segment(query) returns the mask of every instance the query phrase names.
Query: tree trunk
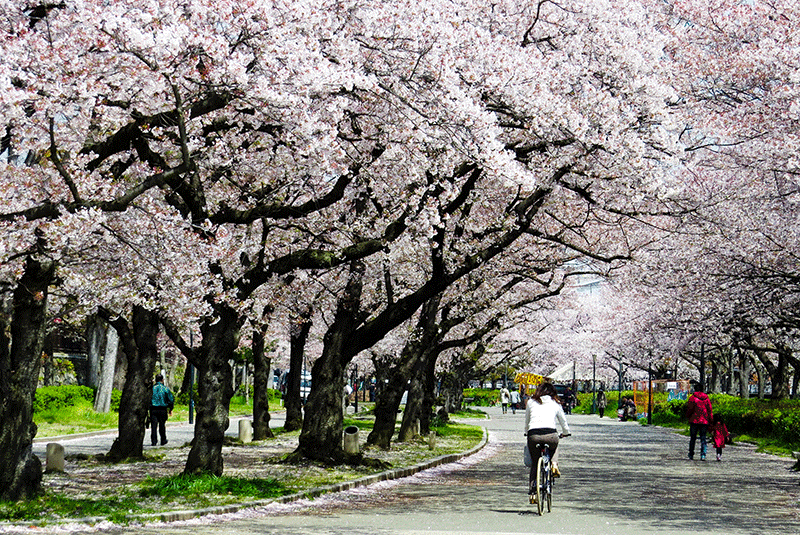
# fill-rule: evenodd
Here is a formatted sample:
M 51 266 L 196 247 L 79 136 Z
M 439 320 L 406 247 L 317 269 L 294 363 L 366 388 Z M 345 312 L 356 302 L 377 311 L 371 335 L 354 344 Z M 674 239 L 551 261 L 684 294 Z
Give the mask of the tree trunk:
M 784 348 L 779 348 L 778 357 L 778 365 L 772 378 L 772 399 L 782 400 L 788 398 L 788 360 Z
M 346 287 L 339 299 L 334 319 L 324 336 L 322 354 L 315 362 L 312 368 L 312 389 L 306 404 L 303 426 L 299 439 L 299 452 L 307 458 L 329 462 L 339 463 L 347 459 L 342 446 L 343 436 L 343 406 L 344 374 L 347 364 L 355 357 L 349 343 L 353 332 L 360 321 L 358 313 L 360 306 L 365 268 L 362 262 L 355 261 L 351 264 L 349 280 Z
M 460 380 L 457 378 L 455 373 L 451 372 L 444 375 L 443 380 L 444 404 L 443 408 L 447 414 L 452 414 L 461 410 L 463 402 L 463 387 Z
M 91 388 L 96 388 L 100 385 L 101 352 L 105 346 L 105 338 L 106 332 L 105 323 L 96 315 L 91 315 L 87 320 L 86 336 L 88 349 L 89 370 L 87 383 Z
M 119 337 L 117 331 L 113 327 L 108 329 L 104 336 L 105 344 L 104 357 L 102 361 L 100 380 L 96 393 L 94 403 L 94 411 L 101 413 L 108 413 L 110 409 L 113 386 L 119 342 Z
M 385 449 L 389 448 L 396 423 L 397 415 L 404 391 L 409 388 L 409 380 L 415 378 L 421 367 L 424 353 L 433 343 L 438 331 L 436 320 L 440 296 L 428 300 L 422 308 L 415 327 L 415 334 L 405 345 L 397 362 L 390 368 L 388 381 L 376 399 L 375 411 L 375 423 L 372 431 L 368 437 L 367 442 Z M 401 442 L 409 439 L 413 421 L 405 429 L 405 438 L 400 437 Z M 410 390 L 406 401 L 412 401 L 412 394 Z
M 739 365 L 740 369 L 739 378 L 739 394 L 742 399 L 749 399 L 750 395 L 749 381 L 752 371 L 750 360 L 743 352 L 739 351 Z
M 240 320 L 235 310 L 225 305 L 217 305 L 215 317 L 205 320 L 201 326 L 202 344 L 197 362 L 198 374 L 198 392 L 197 417 L 195 425 L 195 438 L 184 469 L 184 474 L 210 473 L 221 477 L 223 471 L 222 449 L 225 432 L 229 425 L 229 409 L 233 391 L 232 384 L 233 372 L 230 364 L 237 346 L 240 326 Z
M 253 438 L 258 441 L 275 436 L 270 428 L 269 399 L 269 386 L 271 378 L 271 360 L 265 351 L 265 342 L 264 333 L 258 329 L 253 332 L 253 358 L 254 368 L 253 425 Z
M 375 419 L 373 427 L 367 439 L 367 443 L 385 449 L 390 449 L 391 439 L 395 431 L 398 410 L 402 400 L 402 396 L 407 386 L 409 376 L 395 366 L 389 377 L 388 382 L 384 383 L 377 395 L 374 409 Z
M 427 436 L 431 429 L 431 419 L 435 411 L 437 395 L 436 386 L 436 376 L 435 371 L 439 353 L 438 351 L 431 351 L 428 355 L 424 364 L 423 372 L 424 374 L 423 402 L 420 412 L 420 431 L 423 436 Z
M 127 363 L 125 381 L 121 395 L 117 437 L 112 444 L 108 457 L 112 462 L 119 462 L 128 459 L 143 459 L 143 446 L 146 430 L 144 425 L 149 410 L 154 372 L 158 358 L 157 349 L 157 340 L 159 326 L 157 314 L 138 305 L 133 305 L 132 320 L 130 327 L 123 316 L 108 319 L 118 334 L 122 342 Z
M 416 436 L 418 431 L 416 424 L 420 418 L 423 404 L 423 388 L 422 367 L 420 362 L 416 367 L 409 386 L 407 400 L 404 410 L 398 438 L 398 442 L 407 442 L 411 440 Z
M 4 315 L 0 322 L 0 344 L 4 347 L 0 351 L 0 499 L 14 501 L 33 498 L 41 492 L 42 469 L 41 462 L 32 452 L 32 444 L 38 428 L 33 421 L 33 404 L 40 371 L 42 351 L 46 329 L 46 321 L 48 289 L 54 277 L 55 264 L 51 262 L 41 262 L 28 258 L 24 272 L 13 294 L 13 307 L 10 324 L 10 340 L 6 333 L 8 323 Z
M 303 418 L 301 393 L 301 385 L 305 348 L 309 332 L 312 325 L 311 318 L 313 311 L 310 306 L 303 309 L 292 321 L 290 328 L 290 363 L 286 381 L 284 396 L 285 417 L 284 430 L 291 431 L 301 429 L 303 425 Z

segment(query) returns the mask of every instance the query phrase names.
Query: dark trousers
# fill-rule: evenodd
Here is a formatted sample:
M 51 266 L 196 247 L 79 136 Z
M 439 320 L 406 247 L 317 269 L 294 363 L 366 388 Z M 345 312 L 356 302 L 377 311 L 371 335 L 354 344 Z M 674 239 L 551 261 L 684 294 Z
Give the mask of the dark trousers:
M 538 461 L 541 456 L 541 452 L 537 446 L 539 444 L 548 444 L 550 451 L 551 462 L 556 462 L 556 452 L 559 441 L 559 437 L 558 433 L 540 434 L 529 434 L 527 436 L 527 443 L 531 456 L 532 462 L 529 475 L 529 494 L 535 493 L 537 470 L 537 465 Z
M 708 424 L 690 423 L 690 432 L 689 455 L 690 459 L 694 457 L 696 441 L 699 433 L 700 441 L 700 450 L 701 456 L 705 456 L 707 447 L 707 434 Z
M 166 422 L 168 418 L 168 407 L 160 407 L 150 406 L 151 434 L 151 443 L 154 447 L 158 442 L 158 434 L 160 431 L 161 441 L 161 445 L 167 444 L 166 429 Z

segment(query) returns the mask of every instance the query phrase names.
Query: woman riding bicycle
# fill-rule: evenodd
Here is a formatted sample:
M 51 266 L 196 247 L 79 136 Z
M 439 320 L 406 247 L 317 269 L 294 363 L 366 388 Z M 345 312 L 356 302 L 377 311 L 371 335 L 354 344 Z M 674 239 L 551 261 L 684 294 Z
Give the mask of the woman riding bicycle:
M 532 460 L 528 489 L 535 489 L 537 463 L 540 456 L 540 451 L 536 444 L 548 444 L 551 454 L 553 477 L 559 477 L 560 473 L 557 464 L 557 448 L 559 441 L 559 435 L 556 428 L 557 424 L 562 428 L 562 436 L 569 436 L 570 433 L 566 418 L 555 388 L 553 383 L 540 383 L 535 392 L 527 402 L 526 407 L 525 431 L 527 436 L 527 442 Z M 535 491 L 531 490 L 530 495 L 536 495 Z

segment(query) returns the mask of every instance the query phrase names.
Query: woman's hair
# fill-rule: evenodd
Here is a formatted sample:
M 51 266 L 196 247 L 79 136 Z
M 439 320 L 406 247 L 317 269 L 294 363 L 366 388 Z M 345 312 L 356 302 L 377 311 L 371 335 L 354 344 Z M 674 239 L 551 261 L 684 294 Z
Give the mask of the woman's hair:
M 723 423 L 723 419 L 721 415 L 718 413 L 717 413 L 713 415 L 713 423 Z
M 546 395 L 551 397 L 555 401 L 560 404 L 561 402 L 558 396 L 555 386 L 551 383 L 547 382 L 542 382 L 537 388 L 535 392 L 531 396 L 537 403 L 542 404 L 541 398 Z

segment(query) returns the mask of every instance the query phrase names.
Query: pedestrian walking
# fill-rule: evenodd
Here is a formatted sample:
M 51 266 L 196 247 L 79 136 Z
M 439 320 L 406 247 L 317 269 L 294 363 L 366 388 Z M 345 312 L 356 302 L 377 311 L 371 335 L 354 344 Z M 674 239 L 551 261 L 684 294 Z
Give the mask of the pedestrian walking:
M 596 400 L 599 416 L 601 419 L 604 415 L 604 412 L 607 406 L 607 400 L 606 395 L 603 388 L 601 387 L 597 394 L 597 398 Z
M 170 389 L 163 384 L 163 375 L 159 374 L 156 377 L 156 382 L 152 389 L 152 393 L 150 409 L 151 435 L 151 445 L 156 447 L 159 432 L 161 439 L 161 446 L 168 444 L 166 433 L 166 422 L 169 416 L 171 416 L 174 406 L 174 396 Z
M 510 398 L 510 392 L 504 385 L 500 392 L 500 398 L 502 409 L 502 413 L 505 414 L 507 413 L 508 406 Z
M 520 407 L 521 398 L 518 390 L 516 388 L 510 392 L 510 401 L 512 412 L 514 415 L 517 409 L 522 407 Z
M 540 383 L 535 392 L 526 403 L 526 410 L 525 433 L 527 437 L 527 443 L 532 459 L 529 478 L 530 501 L 534 504 L 536 494 L 535 490 L 537 466 L 538 460 L 541 454 L 536 444 L 547 444 L 550 449 L 553 477 L 561 477 L 557 462 L 559 436 L 556 426 L 561 426 L 563 436 L 569 436 L 570 432 L 560 400 L 553 383 Z
M 706 456 L 707 440 L 707 433 L 709 425 L 713 420 L 713 411 L 711 402 L 707 394 L 703 392 L 701 386 L 695 382 L 695 390 L 686 403 L 686 414 L 690 427 L 690 437 L 688 459 L 694 459 L 696 441 L 699 434 L 700 440 L 700 452 L 701 460 L 705 460 Z
M 722 451 L 725 446 L 730 440 L 730 435 L 726 426 L 720 414 L 713 414 L 713 422 L 709 429 L 713 438 L 714 443 L 716 450 L 716 460 L 721 462 Z

